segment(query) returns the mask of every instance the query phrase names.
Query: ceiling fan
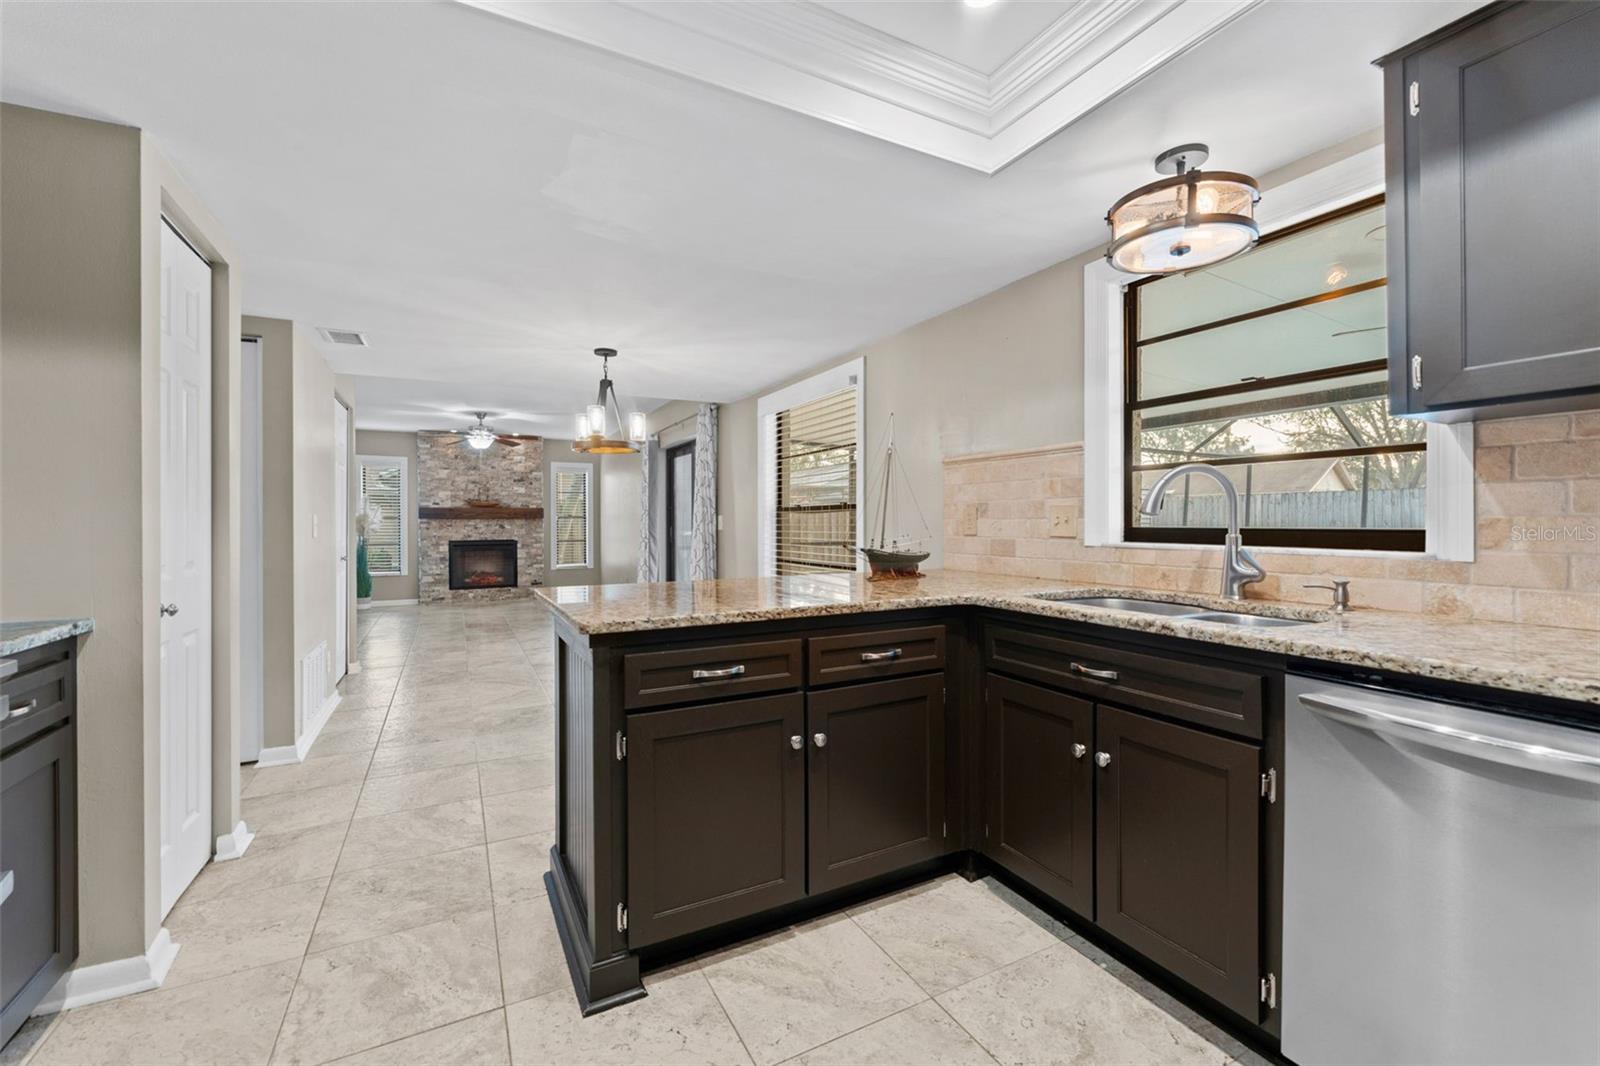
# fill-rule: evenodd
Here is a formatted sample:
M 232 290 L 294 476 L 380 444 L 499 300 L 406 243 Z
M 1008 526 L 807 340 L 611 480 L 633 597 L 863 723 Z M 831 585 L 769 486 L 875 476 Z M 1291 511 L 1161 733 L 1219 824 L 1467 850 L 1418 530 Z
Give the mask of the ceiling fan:
M 523 440 L 536 439 L 526 435 L 497 433 L 484 423 L 488 412 L 474 411 L 478 423 L 442 441 L 446 444 L 458 444 L 464 442 L 471 448 L 481 451 L 486 449 L 497 442 L 508 447 L 520 447 Z

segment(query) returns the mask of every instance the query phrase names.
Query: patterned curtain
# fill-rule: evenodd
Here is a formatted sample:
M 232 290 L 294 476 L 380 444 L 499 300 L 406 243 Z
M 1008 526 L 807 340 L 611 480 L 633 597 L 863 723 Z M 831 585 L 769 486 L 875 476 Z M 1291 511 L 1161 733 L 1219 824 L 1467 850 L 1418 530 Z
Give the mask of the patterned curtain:
M 640 450 L 641 466 L 639 549 L 636 581 L 643 583 L 660 581 L 660 566 L 652 504 L 652 473 L 659 451 L 659 444 L 654 438 L 646 439 Z
M 700 404 L 696 416 L 691 556 L 690 573 L 691 580 L 711 580 L 717 577 L 716 484 L 718 425 L 718 407 L 713 404 Z

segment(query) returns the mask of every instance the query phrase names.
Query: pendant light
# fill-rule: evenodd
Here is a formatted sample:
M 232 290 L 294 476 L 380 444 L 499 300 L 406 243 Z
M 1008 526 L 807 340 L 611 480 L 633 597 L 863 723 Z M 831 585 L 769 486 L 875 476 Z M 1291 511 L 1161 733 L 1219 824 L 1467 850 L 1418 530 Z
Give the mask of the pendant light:
M 609 359 L 617 356 L 615 348 L 596 348 L 593 353 L 602 359 L 602 375 L 595 401 L 575 416 L 575 430 L 572 448 L 576 452 L 595 454 L 620 454 L 637 453 L 646 439 L 646 426 L 644 412 L 631 411 L 624 421 L 614 384 L 609 377 L 608 369 Z
M 1209 157 L 1208 146 L 1196 143 L 1172 148 L 1155 158 L 1155 170 L 1171 176 L 1134 190 L 1115 204 L 1106 215 L 1113 237 L 1105 258 L 1119 271 L 1141 274 L 1171 274 L 1221 262 L 1253 247 L 1259 234 L 1253 208 L 1261 196 L 1255 179 L 1245 174 L 1221 171 L 1203 172 L 1195 168 Z

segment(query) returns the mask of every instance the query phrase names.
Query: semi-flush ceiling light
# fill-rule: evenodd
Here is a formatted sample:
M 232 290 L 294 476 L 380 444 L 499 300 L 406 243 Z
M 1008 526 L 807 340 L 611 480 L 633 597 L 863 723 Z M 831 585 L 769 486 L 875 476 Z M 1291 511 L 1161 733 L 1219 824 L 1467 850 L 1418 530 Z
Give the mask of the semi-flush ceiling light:
M 484 425 L 480 416 L 479 423 L 468 430 L 465 436 L 466 443 L 475 450 L 484 450 L 490 447 L 496 440 L 496 434 Z
M 1241 173 L 1193 169 L 1206 160 L 1210 152 L 1205 144 L 1187 144 L 1164 152 L 1154 160 L 1157 172 L 1174 175 L 1141 187 L 1119 200 L 1106 215 L 1114 237 L 1105 254 L 1112 266 L 1127 273 L 1163 274 L 1189 270 L 1223 261 L 1254 246 L 1259 232 L 1252 213 L 1260 195 L 1255 179 Z
M 636 453 L 647 437 L 644 412 L 634 411 L 623 417 L 614 384 L 609 377 L 608 360 L 618 354 L 614 348 L 596 348 L 593 353 L 602 358 L 603 370 L 595 401 L 575 416 L 574 451 L 595 454 L 619 454 Z

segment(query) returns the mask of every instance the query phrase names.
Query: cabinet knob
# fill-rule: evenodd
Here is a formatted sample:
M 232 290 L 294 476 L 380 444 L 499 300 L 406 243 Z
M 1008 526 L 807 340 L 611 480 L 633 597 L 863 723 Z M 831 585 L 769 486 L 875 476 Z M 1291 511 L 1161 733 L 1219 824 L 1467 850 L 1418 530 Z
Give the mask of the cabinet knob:
M 1073 757 L 1081 759 L 1086 753 L 1087 749 L 1085 745 L 1081 743 L 1074 743 L 1071 747 Z
M 790 747 L 795 750 L 800 750 L 803 748 L 804 740 L 803 736 L 799 735 L 792 735 L 789 739 Z
M 1110 753 L 1104 751 L 1096 752 L 1095 761 L 1098 766 L 1103 768 L 1108 766 L 1111 761 L 1111 757 Z
M 817 748 L 822 748 L 826 746 L 827 742 L 827 734 L 820 732 L 813 734 L 813 742 Z

